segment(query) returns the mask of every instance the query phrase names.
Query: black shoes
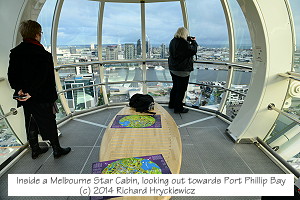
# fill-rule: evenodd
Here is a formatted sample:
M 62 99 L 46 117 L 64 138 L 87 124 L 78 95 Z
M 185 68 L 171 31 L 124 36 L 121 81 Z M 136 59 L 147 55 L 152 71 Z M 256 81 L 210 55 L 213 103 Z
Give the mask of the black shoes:
M 57 147 L 53 147 L 53 152 L 54 158 L 59 158 L 60 156 L 68 154 L 71 150 L 71 148 L 69 147 L 65 148 Z
M 59 142 L 58 137 L 54 137 L 53 139 L 50 139 L 50 142 L 53 149 L 53 154 L 54 158 L 59 158 L 60 156 L 68 154 L 71 150 L 71 148 L 70 147 L 64 148 L 61 147 Z
M 48 151 L 48 147 L 47 146 L 43 147 L 40 147 L 38 142 L 38 138 L 35 134 L 37 133 L 34 131 L 30 131 L 28 135 L 28 141 L 32 151 L 32 159 L 36 159 L 39 155 L 47 152 Z
M 47 152 L 48 151 L 48 147 L 37 147 L 39 148 L 32 149 L 32 159 L 36 159 L 39 155 Z
M 174 110 L 174 113 L 186 113 L 190 110 L 186 108 L 181 109 L 183 110 L 177 111 L 179 110 Z

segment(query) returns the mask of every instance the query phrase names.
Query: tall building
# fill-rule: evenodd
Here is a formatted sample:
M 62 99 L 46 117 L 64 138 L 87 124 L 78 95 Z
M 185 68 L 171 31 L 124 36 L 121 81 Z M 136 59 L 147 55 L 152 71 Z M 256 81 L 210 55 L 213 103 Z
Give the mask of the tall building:
M 138 39 L 136 47 L 136 55 L 137 57 L 141 57 L 142 55 L 142 43 L 140 39 Z M 146 53 L 147 57 L 146 55 L 147 58 L 151 58 L 151 50 L 149 38 L 146 42 Z
M 150 41 L 149 38 L 146 42 L 146 52 L 147 58 L 151 58 L 151 48 Z
M 90 47 L 91 50 L 94 50 L 95 48 L 95 44 L 91 44 Z
M 162 59 L 166 58 L 166 46 L 163 42 L 163 44 L 161 44 L 161 57 Z
M 140 38 L 137 42 L 137 48 L 136 46 L 137 50 L 137 56 L 141 56 L 142 54 L 142 44 Z
M 106 60 L 118 60 L 118 46 L 116 45 L 110 45 L 106 47 Z
M 125 45 L 125 49 L 124 56 L 125 54 L 125 59 L 134 59 L 135 57 L 134 52 L 135 48 L 134 50 L 134 44 L 132 43 L 126 43 Z
M 117 50 L 118 52 L 118 60 L 120 60 L 124 59 L 124 51 L 121 44 L 118 44 Z
M 77 53 L 76 48 L 77 47 L 70 47 L 70 53 L 72 54 L 76 54 Z

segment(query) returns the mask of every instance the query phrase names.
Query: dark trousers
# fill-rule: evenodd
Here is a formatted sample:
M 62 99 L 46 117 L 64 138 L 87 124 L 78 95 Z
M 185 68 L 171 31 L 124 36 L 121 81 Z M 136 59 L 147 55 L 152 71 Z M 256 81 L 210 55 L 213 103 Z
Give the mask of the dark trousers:
M 185 77 L 181 77 L 176 75 L 171 72 L 170 72 L 172 77 L 173 85 L 173 86 L 170 93 L 170 98 L 169 105 L 170 107 L 174 107 L 174 112 L 179 111 L 179 112 L 183 110 L 183 104 L 182 102 L 186 92 L 189 80 L 189 76 Z
M 58 135 L 56 122 L 55 117 L 56 117 L 54 113 L 53 112 L 53 104 L 49 103 L 40 103 L 26 102 L 23 106 L 24 110 L 25 120 L 25 122 L 27 137 L 28 141 L 29 139 L 37 137 L 39 133 L 41 135 L 43 140 L 48 140 L 56 138 Z

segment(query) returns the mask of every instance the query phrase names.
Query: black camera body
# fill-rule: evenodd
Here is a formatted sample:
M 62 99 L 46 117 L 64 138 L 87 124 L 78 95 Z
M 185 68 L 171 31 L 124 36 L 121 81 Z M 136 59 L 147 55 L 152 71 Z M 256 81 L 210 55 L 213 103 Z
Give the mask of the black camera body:
M 187 39 L 187 41 L 191 41 L 195 39 L 195 37 L 193 36 L 188 36 Z

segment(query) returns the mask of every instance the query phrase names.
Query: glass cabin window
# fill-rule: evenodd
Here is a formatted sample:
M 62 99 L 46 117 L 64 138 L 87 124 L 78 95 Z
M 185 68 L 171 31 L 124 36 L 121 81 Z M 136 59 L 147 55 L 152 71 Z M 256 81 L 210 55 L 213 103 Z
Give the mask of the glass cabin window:
M 234 31 L 235 45 L 235 62 L 244 63 L 252 63 L 253 56 L 252 47 L 252 43 L 247 23 L 243 13 L 237 1 L 235 0 L 228 0 L 229 7 L 233 24 Z
M 52 0 L 54 1 L 46 1 L 42 8 L 42 9 L 37 20 L 41 25 L 42 27 L 43 35 L 42 33 L 41 43 L 43 44 L 47 51 L 51 52 L 51 47 L 50 49 L 51 43 L 51 39 L 52 21 L 52 17 L 48 17 L 54 15 L 55 5 L 56 7 L 56 1 Z
M 289 0 L 290 5 L 292 10 L 292 14 L 294 23 L 295 33 L 295 41 L 296 49 L 294 53 L 294 70 L 299 73 L 300 71 L 300 11 L 299 9 L 300 5 L 300 1 L 298 0 Z
M 62 8 L 58 27 L 57 40 L 57 45 L 58 49 L 57 54 L 58 64 L 72 63 L 77 62 L 86 62 L 91 61 L 98 60 L 97 49 L 97 26 L 98 18 L 99 2 L 82 0 L 65 0 Z M 81 6 L 73 6 L 76 4 Z
M 105 3 L 104 10 L 102 41 L 102 60 L 123 60 L 140 59 L 141 57 L 137 56 L 136 49 L 137 44 L 139 39 L 141 41 L 141 11 L 140 4 L 136 4 L 132 3 L 128 4 L 122 3 Z
M 193 36 L 195 36 L 199 45 L 197 55 L 197 59 L 200 60 L 224 61 L 228 61 L 229 57 L 229 47 L 227 26 L 225 17 L 222 6 L 219 0 L 201 0 L 203 1 L 195 0 L 186 0 L 187 9 L 190 33 Z
M 169 55 L 168 47 L 170 42 L 178 28 L 183 26 L 183 19 L 182 15 L 180 2 L 162 2 L 158 3 L 150 3 L 146 4 L 146 41 L 146 50 L 147 58 L 156 59 L 167 59 Z

